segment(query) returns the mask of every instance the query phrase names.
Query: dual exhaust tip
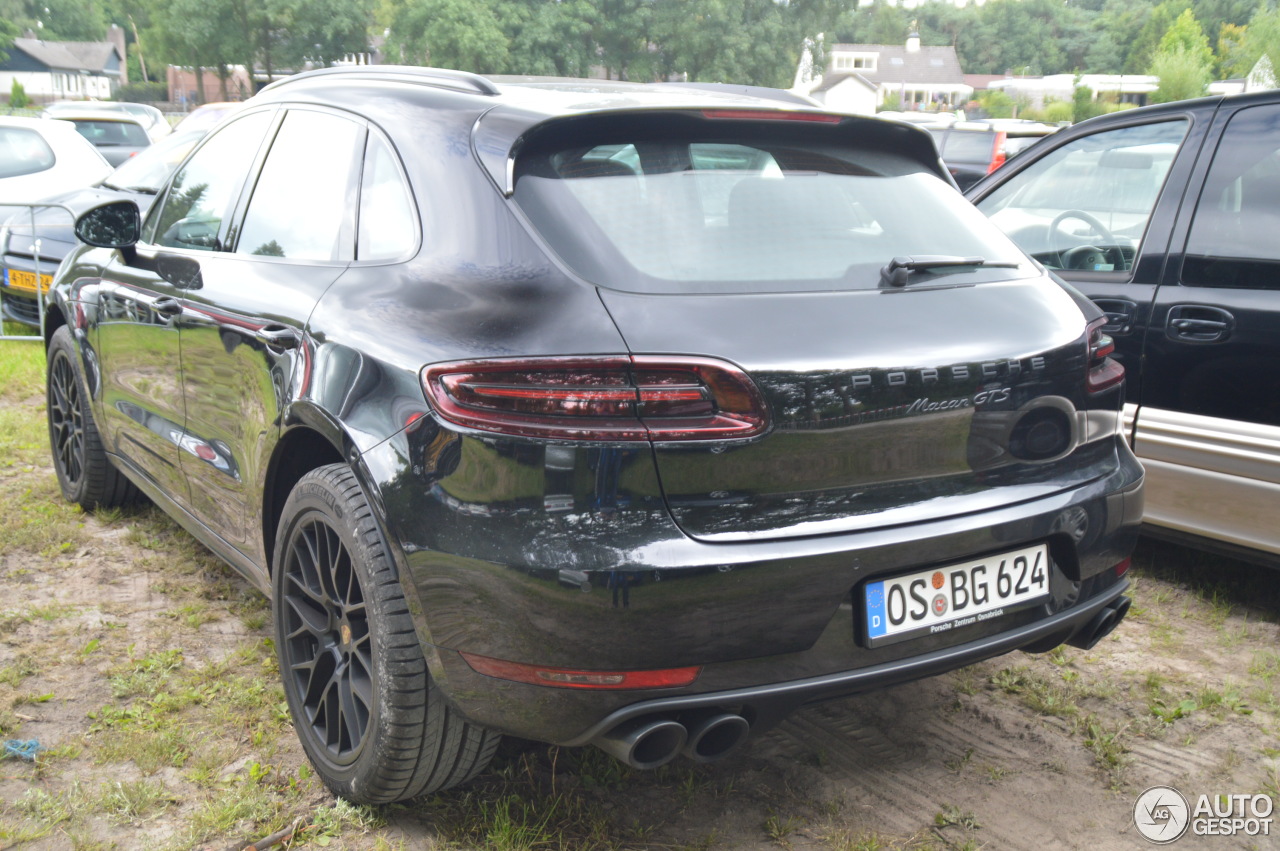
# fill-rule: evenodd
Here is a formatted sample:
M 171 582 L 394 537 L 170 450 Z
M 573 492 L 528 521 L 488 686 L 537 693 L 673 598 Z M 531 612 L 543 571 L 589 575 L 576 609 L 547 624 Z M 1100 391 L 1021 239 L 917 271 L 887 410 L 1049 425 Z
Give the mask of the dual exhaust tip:
M 750 724 L 743 716 L 733 712 L 712 710 L 705 712 L 674 717 L 644 716 L 626 721 L 595 738 L 593 744 L 627 765 L 637 769 L 656 769 L 682 755 L 698 763 L 709 763 L 722 759 L 740 748 L 750 735 Z M 1067 639 L 1069 645 L 1088 650 L 1112 632 L 1128 613 L 1132 601 L 1122 595 L 1097 612 L 1091 620 Z
M 682 755 L 698 763 L 710 763 L 726 757 L 744 744 L 750 734 L 750 723 L 740 715 L 728 712 L 713 712 L 693 716 L 676 718 L 647 716 L 629 720 L 599 736 L 592 742 L 607 753 L 631 767 L 639 769 L 656 769 Z

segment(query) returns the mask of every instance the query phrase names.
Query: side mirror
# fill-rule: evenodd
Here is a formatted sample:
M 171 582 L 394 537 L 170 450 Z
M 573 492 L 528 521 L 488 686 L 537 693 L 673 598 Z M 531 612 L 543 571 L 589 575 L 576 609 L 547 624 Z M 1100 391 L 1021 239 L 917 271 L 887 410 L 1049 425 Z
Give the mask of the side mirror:
M 77 218 L 75 225 L 75 234 L 83 242 L 94 247 L 120 249 L 130 248 L 138 242 L 141 230 L 141 217 L 136 203 L 130 200 L 113 202 L 91 209 Z

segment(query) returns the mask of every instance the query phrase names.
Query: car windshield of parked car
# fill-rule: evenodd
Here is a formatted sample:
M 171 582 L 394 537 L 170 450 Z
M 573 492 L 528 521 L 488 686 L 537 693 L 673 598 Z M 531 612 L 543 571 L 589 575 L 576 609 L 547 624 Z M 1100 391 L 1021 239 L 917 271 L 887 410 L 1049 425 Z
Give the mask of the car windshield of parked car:
M 1280 289 L 1280 200 L 1280 106 L 1266 105 L 1241 110 L 1229 121 L 1199 200 L 1189 236 L 1181 279 L 1188 285 L 1253 289 Z
M 515 198 L 542 235 L 578 274 L 601 286 L 639 292 L 762 292 L 875 288 L 881 284 L 880 270 L 894 258 L 906 255 L 949 255 L 1017 266 L 1026 259 L 949 186 L 914 160 L 891 153 L 776 138 L 762 132 L 757 141 L 736 134 L 733 144 L 719 139 L 612 140 L 534 152 L 517 160 Z M 912 285 L 957 284 L 1025 277 L 1029 270 L 973 265 L 921 272 Z
M 1173 160 L 1189 128 L 1184 119 L 1103 131 L 1074 140 L 1051 152 L 1011 178 L 977 203 L 979 209 L 1026 251 L 1054 269 L 1077 269 L 1097 272 L 1130 271 L 1154 207 Z
M 0 178 L 8 178 L 37 173 L 52 168 L 55 163 L 55 155 L 49 145 L 35 130 L 18 127 L 0 127 Z
M 113 172 L 103 183 L 105 188 L 151 194 L 158 192 L 173 171 L 203 136 L 203 131 L 171 135 L 128 160 Z

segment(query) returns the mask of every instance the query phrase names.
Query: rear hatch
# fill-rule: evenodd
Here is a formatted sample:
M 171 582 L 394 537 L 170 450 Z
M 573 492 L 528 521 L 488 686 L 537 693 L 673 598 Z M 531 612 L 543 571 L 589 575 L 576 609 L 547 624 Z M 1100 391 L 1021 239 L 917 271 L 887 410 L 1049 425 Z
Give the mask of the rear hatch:
M 737 540 L 870 529 L 968 513 L 1044 496 L 1099 476 L 1115 464 L 1114 451 L 1087 413 L 1096 404 L 1115 409 L 1118 393 L 1101 402 L 1086 390 L 1089 353 L 1086 319 L 1074 298 L 1045 275 L 939 177 L 924 133 L 918 154 L 863 121 L 711 114 L 578 120 L 527 141 L 515 166 L 515 201 L 552 250 L 578 275 L 597 285 L 633 356 L 712 358 L 742 368 L 756 386 L 767 427 L 743 440 L 654 441 L 655 459 L 669 510 L 686 535 L 705 540 Z

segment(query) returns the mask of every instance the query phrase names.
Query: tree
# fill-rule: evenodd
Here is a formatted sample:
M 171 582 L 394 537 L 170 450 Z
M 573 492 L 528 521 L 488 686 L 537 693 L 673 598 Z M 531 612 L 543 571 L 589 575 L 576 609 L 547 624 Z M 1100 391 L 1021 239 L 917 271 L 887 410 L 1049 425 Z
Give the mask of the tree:
M 490 6 L 465 0 L 409 0 L 393 8 L 388 44 L 390 55 L 398 61 L 484 73 L 506 70 L 508 59 L 508 40 Z
M 5 18 L 0 18 L 0 63 L 7 61 L 8 57 L 7 49 L 12 46 L 14 39 L 18 37 L 20 31 L 15 23 Z
M 30 105 L 31 101 L 27 95 L 23 86 L 15 77 L 12 81 L 9 102 L 10 109 L 21 109 Z
M 237 64 L 251 65 L 253 61 L 253 45 L 245 43 L 242 29 L 238 23 L 240 17 L 234 5 L 241 0 L 158 0 L 152 10 L 152 26 L 149 31 L 148 44 L 154 46 L 160 57 L 172 64 L 193 67 L 196 75 L 198 100 L 203 98 L 203 69 L 212 68 L 220 79 L 222 100 L 230 99 L 227 84 L 231 66 Z
M 1144 73 L 1149 69 L 1161 40 L 1180 15 L 1191 6 L 1191 0 L 1165 0 L 1149 10 L 1140 29 L 1132 41 L 1124 70 L 1125 73 Z
M 1211 80 L 1210 67 L 1198 53 L 1179 46 L 1170 51 L 1158 53 L 1152 61 L 1150 73 L 1160 78 L 1159 88 L 1150 96 L 1153 103 L 1164 103 L 1202 96 Z
M 1280 69 L 1280 8 L 1268 10 L 1261 6 L 1248 23 L 1237 49 L 1228 57 L 1224 57 L 1228 72 L 1233 76 L 1246 77 L 1260 57 L 1265 54 L 1271 61 L 1273 68 Z
M 501 28 L 509 40 L 507 71 L 518 74 L 582 77 L 587 75 L 594 58 L 594 45 L 591 36 L 595 7 L 587 0 L 566 0 L 550 3 L 539 0 L 508 0 L 500 4 L 497 11 Z
M 1161 54 L 1182 51 L 1199 64 L 1211 67 L 1214 58 L 1212 49 L 1202 27 L 1191 9 L 1183 11 L 1166 32 L 1159 42 L 1156 53 Z

